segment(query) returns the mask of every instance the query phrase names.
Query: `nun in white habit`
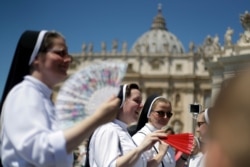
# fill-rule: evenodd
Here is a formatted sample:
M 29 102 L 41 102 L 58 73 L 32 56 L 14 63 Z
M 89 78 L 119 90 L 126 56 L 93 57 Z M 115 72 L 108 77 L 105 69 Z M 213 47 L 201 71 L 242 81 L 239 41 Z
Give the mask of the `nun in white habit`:
M 153 133 L 147 136 L 143 142 L 139 145 L 136 145 L 129 134 L 127 130 L 127 126 L 133 122 L 137 121 L 140 113 L 142 99 L 140 90 L 138 85 L 134 84 L 129 84 L 127 85 L 122 85 L 120 91 L 119 95 L 123 101 L 120 109 L 116 119 L 115 120 L 100 127 L 95 131 L 90 139 L 89 150 L 89 165 L 92 167 L 118 167 L 122 166 L 131 167 L 157 167 L 162 157 L 162 153 L 155 157 L 149 162 L 147 160 L 143 153 L 144 152 L 149 149 L 153 146 L 155 142 L 159 141 L 159 137 L 166 136 L 162 133 Z
M 106 103 L 93 116 L 82 121 L 77 125 L 64 131 L 57 128 L 56 123 L 54 106 L 51 100 L 52 90 L 53 86 L 64 80 L 67 76 L 67 71 L 73 58 L 68 54 L 68 50 L 65 39 L 60 33 L 53 31 L 34 31 L 26 30 L 21 36 L 18 42 L 15 53 L 8 76 L 0 105 L 1 109 L 1 159 L 3 166 L 10 167 L 27 167 L 31 166 L 50 167 L 72 167 L 73 163 L 72 151 L 87 137 L 100 125 L 112 120 L 116 116 L 120 101 L 116 96 Z
M 142 110 L 139 120 L 137 125 L 136 132 L 132 137 L 136 144 L 141 144 L 145 137 L 150 134 L 155 132 L 155 131 L 163 129 L 167 124 L 172 116 L 172 111 L 171 102 L 169 101 L 165 98 L 161 96 L 157 95 L 152 95 L 147 98 L 147 99 Z M 161 167 L 174 167 L 176 166 L 175 157 L 175 150 L 170 146 L 168 146 L 168 148 L 164 155 L 164 157 L 158 166 Z M 162 141 L 155 143 L 155 144 L 150 150 L 145 153 L 147 156 L 148 160 L 149 160 L 160 152 L 159 144 L 163 142 L 164 141 Z M 184 162 L 183 161 L 180 165 L 180 166 L 184 164 Z

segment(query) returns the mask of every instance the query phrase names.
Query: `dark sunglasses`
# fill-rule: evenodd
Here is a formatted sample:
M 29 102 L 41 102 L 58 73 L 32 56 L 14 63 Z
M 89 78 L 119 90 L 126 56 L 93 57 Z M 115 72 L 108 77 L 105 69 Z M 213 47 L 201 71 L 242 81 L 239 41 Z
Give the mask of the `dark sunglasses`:
M 171 118 L 173 114 L 172 112 L 156 111 L 153 112 L 155 112 L 160 116 L 158 117 L 163 117 L 161 118 L 165 117 L 166 114 L 167 118 Z
M 207 122 L 197 122 L 197 126 L 199 127 Z

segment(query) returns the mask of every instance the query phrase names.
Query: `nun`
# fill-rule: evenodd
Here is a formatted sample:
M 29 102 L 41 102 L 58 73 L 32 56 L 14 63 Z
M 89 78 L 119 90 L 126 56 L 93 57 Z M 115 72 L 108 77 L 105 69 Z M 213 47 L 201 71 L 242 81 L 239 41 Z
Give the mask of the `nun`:
M 209 115 L 210 113 L 213 109 L 213 107 L 211 107 L 203 110 L 198 114 L 196 122 L 197 124 L 196 131 L 199 136 L 198 139 L 199 139 L 201 152 L 202 153 L 201 156 L 197 157 L 197 161 L 196 159 L 195 163 L 189 165 L 191 167 L 191 165 L 194 167 L 204 167 L 205 165 L 206 158 L 207 152 L 207 144 L 209 140 L 209 126 L 210 122 Z
M 73 163 L 72 151 L 100 125 L 112 120 L 115 118 L 120 102 L 119 98 L 114 97 L 102 105 L 95 114 L 69 129 L 63 131 L 57 128 L 56 123 L 54 106 L 51 100 L 52 90 L 55 85 L 67 78 L 67 71 L 73 58 L 69 54 L 65 39 L 59 32 L 43 30 L 39 31 L 28 30 L 23 32 L 18 42 L 3 93 L 0 105 L 1 109 L 1 158 L 3 166 L 23 167 L 32 166 L 41 166 L 70 167 Z
M 162 158 L 162 154 L 154 157 L 149 163 L 143 153 L 154 145 L 154 143 L 158 141 L 160 137 L 162 137 L 166 134 L 162 133 L 152 133 L 146 137 L 142 144 L 138 145 L 133 141 L 130 135 L 127 130 L 128 125 L 132 123 L 137 121 L 142 107 L 142 99 L 141 92 L 137 84 L 132 83 L 122 85 L 118 96 L 122 99 L 122 103 L 119 110 L 118 114 L 115 120 L 100 127 L 95 131 L 90 139 L 89 148 L 88 147 L 89 155 L 89 166 L 94 167 L 119 167 L 123 166 L 130 167 L 134 166 L 137 167 L 145 167 L 149 166 L 156 167 Z
M 157 95 L 153 95 L 149 96 L 146 101 L 143 108 L 137 125 L 136 132 L 132 137 L 136 144 L 138 145 L 142 143 L 146 136 L 155 132 L 155 131 L 164 129 L 167 125 L 169 121 L 172 116 L 173 115 L 172 110 L 171 102 L 169 101 L 165 98 L 161 96 Z M 161 167 L 174 167 L 176 166 L 175 157 L 175 151 L 172 147 L 168 145 L 163 158 L 161 162 L 160 162 L 158 166 Z M 164 142 L 162 141 L 158 141 L 160 142 L 156 142 L 152 148 L 146 152 L 148 159 L 150 159 L 156 155 L 160 152 L 160 150 L 159 145 Z M 179 165 L 180 166 L 184 164 L 184 162 Z

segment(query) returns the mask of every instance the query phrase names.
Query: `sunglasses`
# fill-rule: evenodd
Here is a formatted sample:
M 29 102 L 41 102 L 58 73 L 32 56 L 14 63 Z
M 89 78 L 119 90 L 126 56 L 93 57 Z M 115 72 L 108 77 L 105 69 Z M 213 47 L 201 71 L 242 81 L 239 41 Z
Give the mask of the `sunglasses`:
M 207 122 L 197 122 L 197 126 L 199 127 Z
M 163 118 L 163 117 L 167 116 L 167 118 L 171 118 L 173 114 L 172 112 L 156 111 L 153 112 L 155 112 L 159 115 L 158 116 Z

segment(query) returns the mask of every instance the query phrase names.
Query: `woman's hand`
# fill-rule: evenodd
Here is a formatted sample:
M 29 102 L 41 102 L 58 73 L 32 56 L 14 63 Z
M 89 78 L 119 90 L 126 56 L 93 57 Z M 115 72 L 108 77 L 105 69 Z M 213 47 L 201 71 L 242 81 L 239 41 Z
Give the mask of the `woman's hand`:
M 139 144 L 139 148 L 143 150 L 143 152 L 147 150 L 148 150 L 153 147 L 153 146 L 157 141 L 161 142 L 161 140 L 159 139 L 166 137 L 166 132 L 165 134 L 164 130 L 160 130 L 156 131 L 146 136 L 142 143 L 141 144 L 140 146 Z
M 120 99 L 115 96 L 113 96 L 105 102 L 98 108 L 94 114 L 94 117 L 98 117 L 97 120 L 103 123 L 105 123 L 111 121 L 116 118 L 117 114 L 119 110 Z
M 101 125 L 113 120 L 116 116 L 119 110 L 120 99 L 114 96 L 109 99 L 109 100 L 105 102 L 89 117 L 85 118 L 85 119 L 74 126 L 65 130 L 64 133 L 67 142 L 66 144 L 66 148 L 68 153 L 72 152 L 84 139 L 90 136 L 93 131 Z
M 165 142 L 161 140 L 159 142 L 159 148 L 158 146 L 159 154 L 161 154 L 165 155 L 169 146 L 170 145 Z
M 159 144 L 158 151 L 159 151 L 158 154 L 157 154 L 150 160 L 149 160 L 147 165 L 148 167 L 152 167 L 159 166 L 159 165 L 162 161 L 162 160 L 164 157 L 167 151 L 169 145 L 163 141 L 160 139 L 162 139 L 166 138 L 168 134 L 163 130 L 159 130 L 154 132 L 155 134 L 156 136 L 157 134 Z

